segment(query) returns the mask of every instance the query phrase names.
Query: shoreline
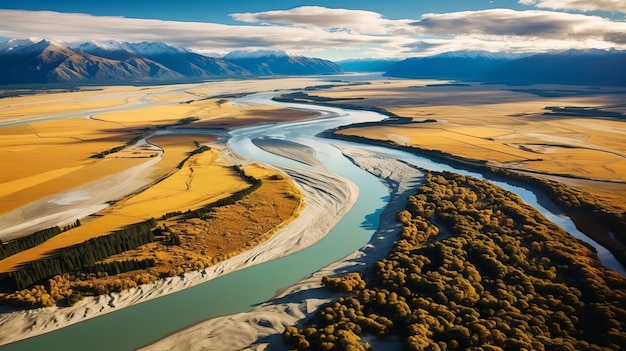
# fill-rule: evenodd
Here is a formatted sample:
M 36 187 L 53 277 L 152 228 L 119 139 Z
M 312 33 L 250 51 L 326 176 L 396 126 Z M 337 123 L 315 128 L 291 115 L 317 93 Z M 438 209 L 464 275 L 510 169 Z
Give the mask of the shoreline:
M 537 197 L 540 204 L 553 209 L 558 208 L 563 213 L 583 223 L 590 220 L 600 223 L 610 223 L 610 225 L 604 224 L 607 232 L 620 232 L 625 228 L 626 222 L 618 218 L 619 214 L 608 211 L 594 203 L 590 203 L 586 198 L 578 199 L 583 205 L 579 208 L 568 205 L 558 197 L 564 194 L 556 194 L 550 182 L 562 185 L 566 189 L 565 196 L 575 196 L 575 191 L 570 189 L 568 185 L 561 182 L 552 181 L 538 176 L 543 174 L 544 178 L 552 174 L 522 170 L 516 170 L 500 167 L 490 163 L 486 160 L 479 160 L 469 159 L 438 150 L 423 149 L 419 147 L 399 145 L 393 142 L 352 135 L 345 135 L 336 133 L 337 129 L 323 132 L 319 135 L 330 139 L 343 140 L 377 146 L 381 146 L 403 151 L 430 159 L 447 163 L 468 170 L 491 176 L 495 179 L 514 185 L 531 189 Z M 621 266 L 621 270 L 626 270 L 626 249 L 620 241 L 607 235 L 589 231 L 583 234 L 603 247 L 613 255 Z M 579 179 L 595 181 L 604 181 L 577 177 L 565 177 L 563 178 Z M 580 208 L 589 211 L 589 213 L 581 213 Z
M 286 167 L 279 170 L 290 176 L 303 193 L 305 204 L 298 217 L 280 228 L 266 241 L 257 246 L 234 257 L 202 270 L 186 274 L 182 277 L 170 277 L 161 279 L 154 283 L 142 285 L 122 292 L 87 298 L 72 307 L 53 307 L 5 312 L 0 315 L 0 323 L 2 330 L 0 337 L 0 346 L 18 342 L 22 340 L 53 331 L 79 322 L 189 288 L 228 273 L 291 254 L 312 245 L 322 239 L 341 219 L 352 207 L 358 198 L 359 190 L 353 182 L 323 169 L 307 170 Z M 224 156 L 237 162 L 254 162 L 240 157 L 224 146 Z M 309 223 L 316 223 L 313 228 Z
M 396 220 L 396 213 L 404 207 L 407 197 L 413 194 L 418 183 L 421 179 L 423 172 L 402 162 L 389 157 L 356 148 L 341 146 L 341 150 L 353 163 L 379 178 L 390 190 L 390 199 L 381 216 L 379 227 L 368 243 L 360 249 L 339 260 L 328 265 L 304 278 L 298 282 L 277 292 L 274 297 L 248 312 L 215 317 L 183 328 L 139 349 L 144 351 L 153 350 L 186 350 L 192 348 L 196 349 L 227 350 L 239 349 L 254 350 L 264 350 L 271 344 L 273 350 L 277 344 L 282 345 L 282 332 L 286 326 L 293 325 L 302 321 L 311 316 L 319 306 L 338 296 L 321 286 L 322 277 L 342 274 L 349 271 L 364 271 L 372 263 L 383 258 L 394 243 L 401 226 Z

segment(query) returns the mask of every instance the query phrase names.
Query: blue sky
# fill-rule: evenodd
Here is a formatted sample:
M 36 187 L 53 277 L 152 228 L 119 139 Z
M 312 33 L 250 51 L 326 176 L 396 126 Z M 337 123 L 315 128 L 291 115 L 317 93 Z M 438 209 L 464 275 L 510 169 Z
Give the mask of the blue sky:
M 193 0 L 189 1 L 154 0 L 61 1 L 53 0 L 0 0 L 0 38 L 46 38 L 68 42 L 117 40 L 134 42 L 145 41 L 161 41 L 172 45 L 188 47 L 199 52 L 220 54 L 239 49 L 259 49 L 284 50 L 298 54 L 334 59 L 366 57 L 402 57 L 430 55 L 445 51 L 476 50 L 522 52 L 536 52 L 554 49 L 626 48 L 626 0 L 395 0 L 357 1 L 353 0 L 313 1 L 242 0 L 226 1 Z

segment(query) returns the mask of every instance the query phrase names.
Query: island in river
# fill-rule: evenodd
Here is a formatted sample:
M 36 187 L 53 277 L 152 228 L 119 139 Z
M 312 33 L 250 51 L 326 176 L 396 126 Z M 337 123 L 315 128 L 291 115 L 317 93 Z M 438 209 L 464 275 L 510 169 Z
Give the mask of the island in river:
M 609 90 L 593 96 L 557 99 L 553 101 L 524 92 L 507 90 L 497 86 L 479 89 L 462 86 L 436 86 L 417 88 L 432 83 L 412 80 L 390 80 L 384 79 L 367 84 L 343 86 L 339 83 L 314 91 L 317 96 L 328 95 L 331 101 L 341 100 L 354 106 L 384 108 L 400 116 L 410 116 L 413 122 L 430 122 L 387 125 L 380 127 L 365 126 L 357 129 L 360 133 L 383 133 L 376 136 L 364 135 L 371 139 L 391 140 L 397 146 L 417 146 L 421 148 L 439 150 L 461 158 L 483 161 L 501 162 L 508 171 L 523 171 L 544 176 L 551 180 L 563 178 L 582 189 L 601 196 L 607 195 L 604 207 L 614 212 L 621 207 L 623 180 L 619 178 L 623 160 L 619 142 L 620 126 L 605 118 L 598 119 L 599 123 L 586 123 L 575 119 L 585 119 L 589 122 L 589 116 L 570 118 L 579 129 L 567 133 L 555 127 L 547 129 L 546 124 L 553 125 L 540 118 L 544 107 L 558 105 L 573 106 L 595 102 L 593 106 L 603 103 L 607 105 L 615 98 Z M 87 184 L 96 177 L 95 166 L 107 169 L 110 174 L 142 164 L 147 160 L 156 159 L 163 163 L 164 155 L 175 154 L 155 141 L 163 137 L 163 144 L 185 143 L 172 130 L 185 130 L 187 146 L 178 150 L 185 160 L 182 164 L 172 157 L 169 168 L 164 163 L 158 164 L 145 175 L 146 183 L 141 186 L 145 191 L 107 200 L 114 202 L 113 206 L 98 211 L 114 211 L 115 206 L 138 200 L 150 191 L 155 191 L 159 194 L 176 190 L 176 199 L 189 195 L 189 181 L 197 181 L 204 167 L 219 166 L 233 179 L 239 178 L 239 188 L 219 189 L 222 198 L 227 198 L 254 185 L 254 178 L 264 183 L 287 181 L 285 176 L 253 166 L 232 168 L 245 161 L 232 157 L 220 165 L 219 161 L 231 156 L 228 150 L 223 148 L 224 128 L 254 123 L 265 123 L 297 118 L 312 118 L 311 114 L 300 110 L 296 112 L 275 107 L 249 107 L 230 104 L 222 92 L 236 90 L 228 83 L 180 86 L 162 88 L 168 93 L 160 94 L 151 90 L 138 92 L 142 98 L 137 98 L 134 108 L 120 107 L 113 102 L 105 106 L 99 101 L 96 106 L 88 106 L 84 110 L 102 109 L 101 113 L 93 113 L 90 119 L 79 118 L 45 121 L 38 121 L 35 114 L 30 115 L 34 120 L 16 124 L 13 116 L 21 114 L 14 110 L 6 115 L 10 120 L 1 131 L 16 142 L 24 142 L 15 150 L 26 155 L 41 156 L 41 162 L 32 162 L 39 167 L 46 167 L 45 161 L 53 151 L 51 146 L 75 150 L 76 138 L 87 140 L 93 149 L 84 149 L 60 170 L 51 165 L 44 171 L 30 169 L 30 175 L 14 175 L 9 181 L 12 186 L 5 189 L 19 189 L 17 194 L 9 193 L 7 198 L 16 203 L 14 209 L 34 201 L 37 196 L 44 198 L 73 187 L 68 185 L 67 179 L 79 179 Z M 183 240 L 197 237 L 203 225 L 220 216 L 213 211 L 196 213 L 197 217 L 184 218 L 185 214 L 215 203 L 220 194 L 212 198 L 185 198 L 182 205 L 168 201 L 155 201 L 154 204 L 168 203 L 172 208 L 154 210 L 162 220 L 177 219 L 170 224 L 164 223 L 155 226 L 158 240 L 147 245 L 160 245 L 164 252 L 186 248 Z M 168 275 L 178 275 L 214 264 L 214 259 L 228 258 L 229 254 L 218 243 L 205 241 L 195 256 L 182 254 L 184 260 L 173 265 L 174 270 L 153 275 L 158 278 Z M 57 295 L 62 298 L 54 301 L 50 289 L 59 285 L 51 279 L 43 284 L 37 284 L 22 293 L 10 293 L 4 296 L 15 301 L 33 301 L 37 304 L 70 303 L 75 300 L 74 288 L 66 289 Z M 149 264 L 151 260 L 171 260 L 155 251 L 146 250 L 139 245 L 139 249 L 125 250 L 133 254 L 124 258 L 114 256 L 110 261 L 98 260 L 98 264 L 108 264 L 112 261 L 125 262 L 131 259 Z M 62 129 L 63 124 L 71 121 L 78 125 L 89 122 L 99 122 L 98 130 L 77 137 L 75 132 Z M 73 219 L 68 219 L 64 225 L 71 226 L 63 235 L 80 229 L 96 238 L 116 229 L 107 228 L 99 233 L 84 228 L 91 222 L 81 219 L 78 227 Z M 321 83 L 317 81 L 289 79 L 274 81 L 275 88 L 301 88 Z M 274 191 L 277 203 L 288 204 L 292 200 L 301 198 L 298 193 L 302 188 L 291 191 Z M 564 158 L 576 160 L 587 152 L 593 154 L 585 156 L 595 161 L 579 173 L 576 162 L 557 162 Z M 71 205 L 85 193 L 73 192 L 55 201 L 63 206 Z M 276 226 L 303 211 L 300 201 L 293 201 L 285 219 L 271 226 Z M 140 284 L 154 279 L 145 276 L 149 269 L 128 272 Z M 138 218 L 137 213 L 113 216 L 103 223 L 112 223 L 120 229 L 123 225 L 112 220 Z M 80 282 L 98 279 L 98 269 L 93 272 L 69 278 Z M 107 273 L 105 279 L 112 281 L 107 288 L 122 290 L 133 286 L 119 283 Z M 155 131 L 154 142 L 133 144 L 132 140 Z M 251 239 L 240 241 L 233 240 L 236 246 L 250 247 L 258 242 Z M 78 117 L 86 117 L 77 111 L 67 112 L 61 103 L 57 115 L 73 114 Z M 551 146 L 537 141 L 547 135 L 551 135 Z M 159 188 L 159 184 L 172 180 L 176 186 Z M 238 91 L 259 91 L 250 87 L 237 86 Z M 243 195 L 242 202 L 259 191 L 255 190 Z M 54 246 L 38 252 L 42 255 L 60 247 Z M 55 180 L 35 176 L 47 172 Z M 36 197 L 18 202 L 26 193 Z M 219 229 L 220 234 L 234 232 L 224 227 Z M 36 104 L 23 102 L 23 107 L 35 108 Z M 568 147 L 573 140 L 585 146 Z M 452 101 L 449 89 L 455 90 L 456 101 Z M 232 241 L 232 235 L 221 235 L 226 242 Z M 258 235 L 269 231 L 258 228 L 253 234 Z M 77 242 L 64 240 L 62 245 L 71 246 Z M 217 248 L 217 252 L 210 254 L 206 251 L 208 247 Z M 438 130 L 445 134 L 435 137 L 432 132 Z M 133 99 L 126 98 L 122 104 L 132 104 Z M 25 146 L 42 144 L 39 150 Z M 87 294 L 96 294 L 99 290 L 86 290 Z M 147 100 L 158 107 L 143 105 Z M 11 334 L 19 333 L 19 328 L 11 329 Z M 104 132 L 111 132 L 106 139 L 101 136 Z M 343 129 L 342 133 L 351 133 L 353 129 Z M 591 186 L 584 182 L 594 182 L 600 186 Z M 562 153 L 571 150 L 577 153 L 566 155 Z M 199 151 L 204 144 L 211 149 Z M 31 260 L 31 256 L 24 256 L 23 262 Z M 419 127 L 424 134 L 414 134 Z M 437 148 L 431 147 L 430 143 L 439 143 Z M 541 169 L 552 163 L 554 168 Z M 260 218 L 249 218 L 252 224 Z M 119 145 L 131 145 L 115 150 Z M 304 210 L 308 207 L 305 195 Z M 598 159 L 595 155 L 602 155 L 605 159 Z M 554 160 L 547 158 L 556 153 Z M 106 166 L 97 161 L 109 162 Z M 122 152 L 128 154 L 118 159 Z M 492 124 L 497 118 L 500 124 Z M 107 145 L 95 143 L 107 141 Z M 344 203 L 349 207 L 351 199 Z M 206 158 L 207 151 L 213 156 Z M 608 131 L 616 135 L 613 139 Z M 14 157 L 15 162 L 23 158 Z M 107 167 L 114 164 L 117 169 Z M 223 184 L 216 180 L 212 184 Z M 32 190 L 37 185 L 40 190 Z M 504 158 L 508 154 L 512 159 Z M 89 236 L 80 236 L 86 240 Z M 284 147 L 284 143 L 276 146 Z

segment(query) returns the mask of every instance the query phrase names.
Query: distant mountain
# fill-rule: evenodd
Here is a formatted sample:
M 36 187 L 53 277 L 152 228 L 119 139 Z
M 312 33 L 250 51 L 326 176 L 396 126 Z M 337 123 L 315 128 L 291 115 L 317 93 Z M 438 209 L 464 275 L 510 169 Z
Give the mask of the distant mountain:
M 73 43 L 69 45 L 60 41 L 24 39 L 0 43 L 0 85 L 44 83 L 96 83 L 100 84 L 121 82 L 156 81 L 166 82 L 224 77 L 246 77 L 254 75 L 297 75 L 337 73 L 343 71 L 337 65 L 330 61 L 314 58 L 290 55 L 280 51 L 248 52 L 234 52 L 222 58 L 204 56 L 186 49 L 174 47 L 163 43 L 134 43 L 110 41 Z
M 282 51 L 235 51 L 228 54 L 223 57 L 224 60 L 238 65 L 246 69 L 255 75 L 300 75 L 340 73 L 344 71 L 334 62 L 317 58 L 312 58 L 301 56 L 292 55 Z
M 626 51 L 608 50 L 570 50 L 562 52 L 543 53 L 514 60 L 486 74 L 485 79 L 491 81 L 497 81 L 512 84 L 542 84 L 540 83 L 622 86 L 626 86 Z
M 393 77 L 451 79 L 465 81 L 474 81 L 513 84 L 569 84 L 626 86 L 626 52 L 614 50 L 570 50 L 561 52 L 543 53 L 531 55 L 515 55 L 481 52 L 457 52 L 445 53 L 434 56 L 406 59 L 391 66 L 384 75 Z
M 104 42 L 90 42 L 74 44 L 73 46 L 76 50 L 97 56 L 120 60 L 124 60 L 133 57 L 144 57 L 160 64 L 167 68 L 180 74 L 185 77 L 194 78 L 205 78 L 227 76 L 247 76 L 251 74 L 241 67 L 218 58 L 204 56 L 183 48 L 174 47 L 163 43 L 155 42 L 146 42 L 134 43 L 110 41 Z
M 496 55 L 486 52 L 451 52 L 427 57 L 409 58 L 394 64 L 385 72 L 385 76 L 412 78 L 441 79 L 468 80 L 481 80 L 488 73 L 504 65 L 513 59 L 505 56 Z
M 37 41 L 22 40 L 5 43 L 0 52 L 0 84 L 62 83 L 69 82 L 104 81 L 124 81 L 142 79 L 148 79 L 169 80 L 183 78 L 181 74 L 173 71 L 158 63 L 142 57 L 129 57 L 123 61 L 96 56 L 73 50 L 62 42 L 45 40 Z
M 342 69 L 346 71 L 357 72 L 384 72 L 388 71 L 391 66 L 396 63 L 401 61 L 401 59 L 349 59 L 336 62 Z

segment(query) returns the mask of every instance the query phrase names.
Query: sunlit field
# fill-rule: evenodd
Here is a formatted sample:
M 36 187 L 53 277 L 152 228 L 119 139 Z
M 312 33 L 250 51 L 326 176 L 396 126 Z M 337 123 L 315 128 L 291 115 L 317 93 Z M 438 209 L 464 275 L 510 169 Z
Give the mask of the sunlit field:
M 382 107 L 399 116 L 408 117 L 419 123 L 365 127 L 341 130 L 341 134 L 365 136 L 369 138 L 392 141 L 398 145 L 413 146 L 429 150 L 437 150 L 472 160 L 486 160 L 490 164 L 512 170 L 532 172 L 583 188 L 609 198 L 616 204 L 620 204 L 626 193 L 626 147 L 623 142 L 626 132 L 623 120 L 608 118 L 609 114 L 626 112 L 623 102 L 623 89 L 607 87 L 591 90 L 586 87 L 567 87 L 581 92 L 577 95 L 544 97 L 530 93 L 521 88 L 496 85 L 447 86 L 407 80 L 375 81 L 371 84 L 336 88 L 331 91 L 315 91 L 312 95 L 335 98 L 337 103 Z M 588 113 L 566 113 L 547 108 L 556 107 L 579 107 Z M 561 86 L 533 86 L 537 91 L 558 92 L 565 88 Z
M 251 165 L 240 168 L 215 145 L 221 134 L 234 127 L 314 117 L 310 112 L 287 110 L 272 106 L 250 107 L 232 103 L 219 95 L 236 87 L 243 82 L 224 82 L 219 85 L 186 85 L 143 88 L 133 87 L 107 87 L 90 91 L 64 92 L 7 98 L 0 112 L 0 153 L 5 171 L 0 178 L 0 211 L 17 223 L 20 219 L 36 218 L 37 214 L 20 208 L 35 203 L 44 210 L 51 201 L 69 208 L 76 208 L 81 197 L 96 197 L 110 206 L 80 218 L 80 226 L 72 227 L 36 246 L 0 260 L 0 273 L 11 272 L 25 264 L 57 255 L 59 251 L 151 219 L 157 219 L 157 227 L 167 231 L 157 241 L 107 258 L 103 263 L 150 259 L 154 267 L 145 274 L 122 274 L 111 278 L 101 277 L 87 286 L 79 279 L 58 278 L 57 283 L 66 287 L 64 296 L 57 288 L 36 288 L 41 293 L 8 295 L 8 300 L 18 304 L 51 305 L 62 299 L 69 299 L 73 287 L 89 294 L 110 291 L 205 267 L 223 260 L 266 240 L 272 233 L 295 217 L 303 205 L 300 192 L 291 181 L 279 172 Z M 258 179 L 260 187 L 237 203 L 214 209 L 209 216 L 187 216 L 186 212 L 197 210 L 251 188 L 250 179 Z M 278 89 L 307 84 L 306 79 L 276 79 Z M 245 82 L 253 90 L 261 90 L 256 82 Z M 120 196 L 109 195 L 111 185 Z M 6 240 L 25 233 L 5 236 Z M 265 79 L 263 87 L 272 85 Z M 176 237 L 176 245 L 169 244 Z

